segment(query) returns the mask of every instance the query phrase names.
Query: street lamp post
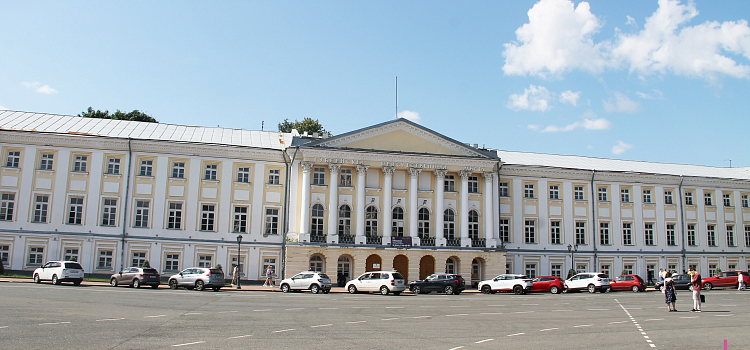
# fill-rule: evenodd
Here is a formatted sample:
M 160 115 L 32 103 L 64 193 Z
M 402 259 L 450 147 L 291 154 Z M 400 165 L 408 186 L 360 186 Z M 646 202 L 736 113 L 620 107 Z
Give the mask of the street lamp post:
M 237 268 L 236 284 L 236 289 L 241 289 L 240 281 L 241 275 L 240 259 L 241 251 L 241 246 L 242 238 L 241 234 L 239 235 L 238 235 L 236 239 L 238 244 Z
M 574 245 L 569 244 L 567 247 L 569 252 L 571 255 L 571 269 L 575 269 L 574 256 L 575 253 L 578 249 L 578 245 L 577 243 Z

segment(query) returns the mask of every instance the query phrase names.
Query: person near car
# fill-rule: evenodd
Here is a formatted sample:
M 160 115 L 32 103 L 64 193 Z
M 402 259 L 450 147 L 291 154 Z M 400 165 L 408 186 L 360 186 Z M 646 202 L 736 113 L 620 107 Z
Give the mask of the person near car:
M 263 286 L 273 287 L 274 285 L 272 278 L 273 280 L 273 270 L 271 266 L 269 265 L 266 270 L 265 275 L 266 275 L 266 279 Z
M 700 297 L 701 297 L 700 293 L 702 286 L 702 282 L 700 274 L 693 268 L 691 267 L 689 272 L 691 276 L 691 282 L 692 286 L 691 287 L 693 294 L 694 307 L 690 312 L 701 312 L 701 301 Z
M 664 280 L 664 269 L 660 269 L 659 272 L 659 282 L 663 282 Z
M 738 290 L 741 291 L 746 289 L 746 286 L 744 281 L 744 277 L 742 272 L 739 272 L 738 275 Z
M 237 264 L 233 264 L 232 274 L 232 278 L 231 285 L 237 285 L 237 284 L 239 277 L 239 271 L 238 266 Z
M 668 271 L 665 276 L 664 283 L 665 302 L 668 306 L 670 312 L 677 312 L 675 304 L 676 300 L 675 285 L 674 280 L 671 278 L 672 274 Z

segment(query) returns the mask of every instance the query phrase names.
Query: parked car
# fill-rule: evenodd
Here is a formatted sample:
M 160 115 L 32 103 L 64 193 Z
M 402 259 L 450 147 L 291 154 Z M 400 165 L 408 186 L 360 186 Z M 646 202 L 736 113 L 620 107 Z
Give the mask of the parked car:
M 225 284 L 224 275 L 222 269 L 193 267 L 185 269 L 179 273 L 169 277 L 168 284 L 171 289 L 176 289 L 180 287 L 183 287 L 187 289 L 194 289 L 201 291 L 208 287 L 218 292 Z
M 513 274 L 503 274 L 489 280 L 480 281 L 477 286 L 480 291 L 485 294 L 493 294 L 497 292 L 506 292 L 511 291 L 516 294 L 525 294 L 533 290 L 533 285 L 532 280 L 525 275 Z
M 79 263 L 70 261 L 51 261 L 46 263 L 42 266 L 34 270 L 33 275 L 35 283 L 39 283 L 42 281 L 51 281 L 53 285 L 58 285 L 62 282 L 72 282 L 76 286 L 80 285 L 83 280 L 84 274 L 83 268 Z
M 283 279 L 280 284 L 280 288 L 282 292 L 309 290 L 314 294 L 316 294 L 322 291 L 325 294 L 329 293 L 332 286 L 330 278 L 325 274 L 321 272 L 311 271 L 304 271 L 306 272 L 301 272 L 291 277 L 292 278 Z
M 553 294 L 557 294 L 561 293 L 564 288 L 564 283 L 560 277 L 550 276 L 540 276 L 532 279 L 533 287 L 532 292 L 546 292 L 548 291 Z
M 457 295 L 465 290 L 465 282 L 462 276 L 454 274 L 437 273 L 429 276 L 423 280 L 412 281 L 409 285 L 410 291 L 416 294 L 424 294 L 432 292 L 442 292 L 446 294 L 453 294 Z
M 750 281 L 750 275 L 748 275 L 748 272 L 742 271 L 724 271 L 712 277 L 704 278 L 702 282 L 703 289 L 708 290 L 715 288 L 727 288 L 729 287 L 734 288 L 738 288 L 738 275 L 742 273 L 746 286 Z
M 156 269 L 150 268 L 128 267 L 117 273 L 113 274 L 110 278 L 110 286 L 116 287 L 121 284 L 128 285 L 134 288 L 140 288 L 141 285 L 148 285 L 155 289 L 159 287 L 161 277 Z
M 587 272 L 577 274 L 564 281 L 564 285 L 565 289 L 562 291 L 566 293 L 570 291 L 582 290 L 586 290 L 590 293 L 594 293 L 598 291 L 602 293 L 610 291 L 610 282 L 607 274 L 599 272 Z
M 405 280 L 399 272 L 395 271 L 373 271 L 362 274 L 358 278 L 348 281 L 345 286 L 346 290 L 353 294 L 359 292 L 378 292 L 383 295 L 387 295 L 391 292 L 395 295 L 400 295 L 406 288 Z
M 671 276 L 674 281 L 676 290 L 686 290 L 690 289 L 691 283 L 691 279 L 690 275 L 684 274 L 676 274 Z M 662 291 L 664 287 L 664 281 L 660 281 L 656 283 L 655 288 Z
M 616 278 L 610 282 L 610 287 L 612 291 L 625 291 L 630 290 L 634 292 L 641 292 L 646 290 L 646 283 L 640 276 L 636 275 L 621 275 Z

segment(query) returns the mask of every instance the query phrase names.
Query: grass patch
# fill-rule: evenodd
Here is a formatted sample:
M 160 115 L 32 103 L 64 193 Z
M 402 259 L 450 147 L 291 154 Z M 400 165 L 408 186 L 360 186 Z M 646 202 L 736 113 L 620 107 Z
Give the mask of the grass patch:
M 13 278 L 17 278 L 30 279 L 33 277 L 25 275 L 9 274 L 2 274 L 4 275 L 0 275 L 0 277 Z

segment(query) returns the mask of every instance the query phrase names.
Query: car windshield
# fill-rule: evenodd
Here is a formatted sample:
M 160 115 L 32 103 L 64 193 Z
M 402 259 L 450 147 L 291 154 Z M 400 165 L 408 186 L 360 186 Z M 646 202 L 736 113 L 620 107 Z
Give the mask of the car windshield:
M 323 278 L 329 278 L 329 276 L 327 276 L 327 275 L 323 273 L 319 273 L 320 277 Z
M 223 274 L 223 271 L 219 269 L 210 269 L 210 273 L 212 274 L 216 274 L 219 275 Z
M 65 264 L 65 268 L 74 269 L 82 269 L 82 266 L 79 264 L 75 262 L 66 262 Z
M 597 276 L 601 278 L 608 278 L 608 275 L 604 274 L 598 274 Z
M 392 274 L 394 279 L 404 279 L 404 278 L 401 274 L 397 272 L 393 272 Z
M 158 274 L 158 271 L 154 269 L 150 268 L 152 269 L 147 268 L 145 269 L 143 269 L 143 273 L 152 274 Z

